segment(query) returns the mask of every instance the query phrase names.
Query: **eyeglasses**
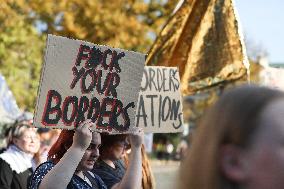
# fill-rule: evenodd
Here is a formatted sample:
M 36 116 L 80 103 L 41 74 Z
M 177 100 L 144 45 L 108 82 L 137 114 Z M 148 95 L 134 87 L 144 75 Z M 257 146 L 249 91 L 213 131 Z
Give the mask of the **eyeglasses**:
M 24 135 L 21 137 L 19 138 L 26 141 L 28 140 L 35 141 L 39 140 L 39 137 L 36 135 Z
M 93 144 L 91 143 L 87 149 L 88 150 L 90 150 L 99 149 L 101 145 Z
M 131 145 L 126 141 L 118 141 L 114 144 L 116 145 L 123 148 L 127 150 L 131 148 Z

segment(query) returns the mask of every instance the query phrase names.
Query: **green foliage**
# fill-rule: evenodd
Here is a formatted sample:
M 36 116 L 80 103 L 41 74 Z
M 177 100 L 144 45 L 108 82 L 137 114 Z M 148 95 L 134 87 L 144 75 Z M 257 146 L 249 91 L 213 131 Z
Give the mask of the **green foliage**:
M 17 103 L 21 105 L 21 108 L 26 109 L 32 112 L 36 95 L 37 87 L 38 85 L 42 59 L 42 52 L 44 44 L 43 41 L 43 37 L 39 37 L 37 30 L 32 25 L 28 23 L 27 18 L 18 7 L 11 3 L 11 6 L 7 2 L 6 7 L 3 12 L 0 12 L 0 20 L 1 24 L 0 33 L 0 72 L 4 75 L 6 79 L 8 84 L 17 100 Z M 9 15 L 7 20 L 4 14 Z M 5 4 L 1 6 L 5 6 Z
M 169 16 L 176 5 L 177 0 L 166 1 L 158 0 L 152 0 L 148 2 L 144 0 L 110 0 L 106 1 L 96 0 L 80 0 L 56 1 L 58 0 L 42 1 L 34 0 L 30 2 L 31 7 L 35 14 L 32 18 L 39 20 L 47 26 L 44 32 L 56 34 L 78 39 L 82 39 L 88 41 L 99 44 L 104 44 L 117 47 L 140 51 L 146 53 L 153 40 L 151 34 L 155 36 L 160 29 L 162 25 Z
M 107 1 L 95 0 L 71 0 L 65 1 L 51 0 L 47 1 L 39 0 L 8 0 L 1 3 L 0 8 L 0 71 L 6 78 L 9 86 L 13 92 L 20 107 L 33 112 L 38 87 L 46 33 L 50 33 L 88 41 L 98 44 L 103 44 L 131 50 L 135 50 L 146 53 L 151 45 L 158 32 L 170 15 L 178 0 L 165 1 L 167 0 L 111 0 Z

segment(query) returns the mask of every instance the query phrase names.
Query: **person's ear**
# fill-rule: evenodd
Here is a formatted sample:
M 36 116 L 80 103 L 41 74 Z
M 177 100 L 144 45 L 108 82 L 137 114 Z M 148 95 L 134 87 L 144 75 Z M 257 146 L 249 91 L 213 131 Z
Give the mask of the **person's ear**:
M 12 140 L 13 144 L 17 145 L 19 141 L 19 139 L 17 138 L 13 138 Z
M 244 151 L 239 147 L 235 145 L 231 144 L 227 144 L 222 146 L 221 145 L 220 154 L 220 165 L 221 171 L 225 177 L 232 181 L 237 182 L 241 182 L 245 180 L 246 178 L 246 160 L 244 156 Z

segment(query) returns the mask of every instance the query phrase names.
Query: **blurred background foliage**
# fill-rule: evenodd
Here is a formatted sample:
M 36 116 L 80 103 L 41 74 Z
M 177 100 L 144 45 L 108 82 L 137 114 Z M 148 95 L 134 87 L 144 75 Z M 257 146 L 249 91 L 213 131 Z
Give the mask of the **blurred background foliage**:
M 60 0 L 8 0 L 1 1 L 0 8 L 0 71 L 5 77 L 21 109 L 33 111 L 39 82 L 40 72 L 44 50 L 46 34 L 49 33 L 87 41 L 98 44 L 101 44 L 147 53 L 156 36 L 167 20 L 170 16 L 176 5 L 179 0 L 108 0 L 107 2 L 100 0 Z
M 179 0 L 109 0 L 107 1 L 97 0 L 1 0 L 0 7 L 0 73 L 4 75 L 9 86 L 13 93 L 20 108 L 27 111 L 33 112 L 35 104 L 43 60 L 46 37 L 48 33 L 91 42 L 96 44 L 100 44 L 137 51 L 144 53 L 148 52 L 156 37 L 171 16 Z M 188 125 L 190 130 L 195 128 L 198 121 L 204 112 L 206 108 L 216 101 L 224 89 L 240 83 L 224 83 L 212 88 L 183 98 L 183 104 L 184 120 Z M 250 81 L 253 83 L 260 83 L 259 73 L 263 68 L 256 60 L 263 51 L 256 48 L 250 47 L 251 41 L 245 41 L 248 48 L 250 63 Z M 170 141 L 176 147 L 181 137 L 181 134 L 155 134 L 154 140 L 155 144 L 161 140 L 165 142 Z M 0 126 L 3 129 L 9 126 Z M 242 83 L 247 81 L 239 81 Z

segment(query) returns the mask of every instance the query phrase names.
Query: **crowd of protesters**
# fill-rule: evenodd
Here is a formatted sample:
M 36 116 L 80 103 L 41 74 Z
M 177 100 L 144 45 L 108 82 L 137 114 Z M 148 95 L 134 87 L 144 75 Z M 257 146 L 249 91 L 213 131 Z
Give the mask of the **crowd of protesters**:
M 141 188 L 142 182 L 142 158 L 141 151 L 143 140 L 143 130 L 137 129 L 134 134 L 124 135 L 113 135 L 103 134 L 101 139 L 101 134 L 90 130 L 94 125 L 90 120 L 86 120 L 85 122 L 81 123 L 75 131 L 40 128 L 38 129 L 32 126 L 32 122 L 28 121 L 20 121 L 7 130 L 6 135 L 7 148 L 0 153 L 0 189 L 24 189 L 28 188 L 33 189 L 37 188 L 41 189 L 46 188 L 65 188 L 69 189 L 82 188 L 95 188 L 102 189 L 111 188 L 115 189 L 132 188 Z M 128 162 L 127 169 L 122 160 L 127 150 L 132 150 L 128 156 Z M 99 149 L 102 145 L 102 156 L 97 163 L 97 160 L 100 154 Z M 101 170 L 97 168 L 104 163 Z M 105 142 L 101 144 L 102 139 Z
M 282 118 L 284 114 L 284 93 L 277 90 L 250 85 L 236 88 L 224 93 L 213 107 L 208 110 L 194 133 L 190 149 L 182 141 L 179 147 L 183 157 L 180 175 L 177 184 L 176 188 L 183 189 L 279 189 L 284 187 L 283 171 L 284 165 L 283 141 L 284 137 L 284 126 Z M 143 141 L 143 131 L 139 128 L 132 134 L 109 135 L 105 133 L 92 132 L 91 127 L 95 126 L 90 120 L 86 120 L 73 130 L 52 130 L 33 127 L 31 122 L 23 121 L 18 122 L 5 133 L 7 146 L 0 155 L 0 189 L 45 189 L 49 188 L 56 189 L 128 189 L 142 188 L 143 178 L 143 149 L 141 152 Z M 173 146 L 168 142 L 164 149 L 170 154 L 173 150 Z M 128 153 L 127 166 L 123 159 Z
M 32 120 L 21 120 L 15 122 L 12 126 L 7 128 L 5 132 L 5 141 L 6 147 L 1 149 L 0 158 L 0 188 L 7 189 L 11 188 L 16 189 L 27 188 L 30 177 L 35 170 L 37 166 L 44 162 L 47 158 L 47 153 L 54 142 L 57 138 L 60 130 L 54 129 L 39 129 L 35 128 L 32 124 Z

